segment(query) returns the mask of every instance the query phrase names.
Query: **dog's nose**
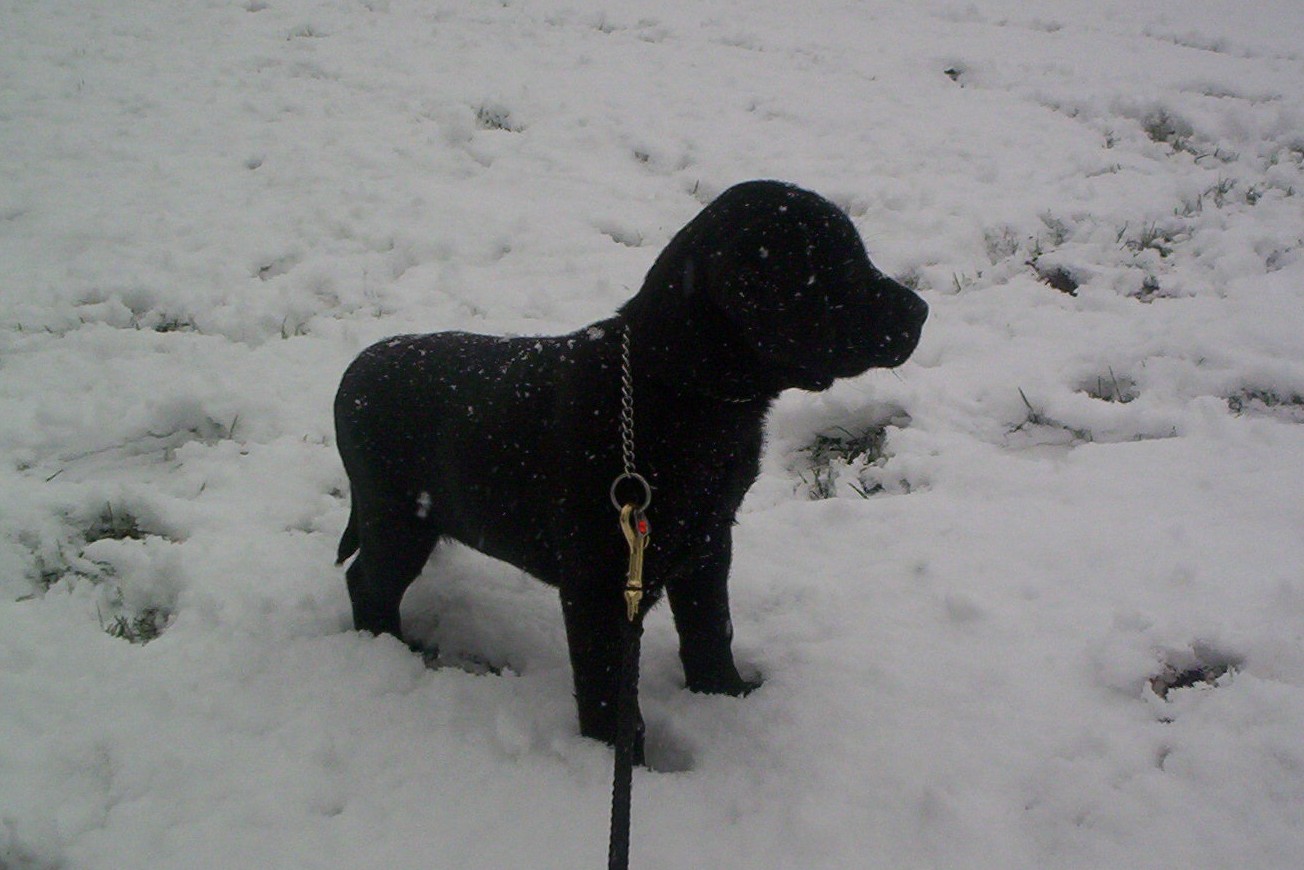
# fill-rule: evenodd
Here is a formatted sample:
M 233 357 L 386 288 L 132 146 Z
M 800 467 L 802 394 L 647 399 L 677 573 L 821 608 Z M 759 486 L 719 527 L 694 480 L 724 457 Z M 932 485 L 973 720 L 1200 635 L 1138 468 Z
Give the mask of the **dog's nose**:
M 884 279 L 876 294 L 879 304 L 887 306 L 895 323 L 903 329 L 912 332 L 918 331 L 926 320 L 929 312 L 929 306 L 919 295 L 909 288 L 891 279 Z
M 903 286 L 901 289 L 907 294 L 905 317 L 911 325 L 914 330 L 920 329 L 928 317 L 929 307 L 922 297 Z
M 896 367 L 907 360 L 917 345 L 921 337 L 923 325 L 929 313 L 929 306 L 917 293 L 897 282 L 887 279 L 876 295 L 878 300 L 874 320 L 877 326 L 878 336 L 874 352 L 875 360 L 873 365 L 880 367 Z

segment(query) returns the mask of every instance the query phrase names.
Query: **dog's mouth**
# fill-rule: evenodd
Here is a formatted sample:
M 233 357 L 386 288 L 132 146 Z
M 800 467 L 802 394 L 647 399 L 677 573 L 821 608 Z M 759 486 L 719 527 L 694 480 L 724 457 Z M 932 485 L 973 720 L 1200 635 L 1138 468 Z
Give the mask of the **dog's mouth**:
M 920 341 L 922 334 L 920 330 L 916 328 L 895 333 L 889 333 L 880 337 L 873 348 L 872 359 L 867 368 L 894 368 L 902 364 L 910 357 Z
M 871 307 L 866 312 L 865 321 L 874 325 L 852 343 L 857 347 L 857 351 L 839 358 L 847 364 L 835 373 L 837 377 L 853 376 L 871 368 L 894 368 L 904 363 L 915 350 L 922 336 L 922 328 L 928 316 L 928 305 L 914 292 L 888 279 L 883 280 L 887 286 L 876 293 Z
M 898 331 L 875 335 L 867 331 L 851 339 L 839 339 L 819 351 L 800 357 L 795 354 L 774 355 L 770 358 L 780 363 L 782 371 L 781 377 L 788 386 L 815 392 L 826 390 L 838 379 L 854 377 L 876 368 L 894 368 L 902 364 L 911 356 L 921 338 L 922 316 L 918 316 L 918 322 L 907 323 Z M 926 312 L 926 306 L 919 309 Z
M 917 342 L 917 334 L 906 333 L 898 337 L 884 336 L 865 342 L 830 342 L 829 346 L 803 352 L 772 353 L 769 357 L 771 365 L 783 387 L 818 392 L 829 389 L 836 380 L 858 376 L 874 368 L 888 368 L 898 366 L 909 357 Z
M 835 375 L 811 371 L 806 369 L 794 368 L 786 381 L 794 388 L 815 392 L 819 392 L 829 389 L 837 379 Z

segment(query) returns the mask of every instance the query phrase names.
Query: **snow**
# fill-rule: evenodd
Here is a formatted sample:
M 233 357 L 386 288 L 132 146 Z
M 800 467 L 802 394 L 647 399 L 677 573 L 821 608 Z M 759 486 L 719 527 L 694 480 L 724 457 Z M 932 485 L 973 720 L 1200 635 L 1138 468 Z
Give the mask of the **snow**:
M 762 475 L 739 516 L 732 587 L 738 660 L 765 685 L 744 700 L 684 692 L 668 614 L 653 613 L 644 647 L 642 690 L 652 768 L 635 777 L 634 867 L 1283 868 L 1304 849 L 1304 52 L 1304 6 L 1289 0 L 1155 4 L 1045 0 L 606 3 L 519 0 L 474 4 L 370 0 L 53 0 L 3 4 L 0 53 L 0 868 L 599 867 L 605 851 L 610 752 L 577 734 L 560 613 L 552 590 L 465 550 L 441 554 L 405 604 L 406 621 L 467 665 L 432 669 L 395 640 L 354 634 L 334 549 L 348 509 L 328 411 L 340 373 L 360 348 L 389 334 L 441 330 L 557 335 L 605 317 L 631 295 L 662 245 L 713 196 L 744 178 L 782 177 L 824 193 L 850 212 L 881 269 L 920 287 L 933 313 L 910 363 L 777 403 Z M 816 439 L 882 430 L 881 456 L 848 453 L 813 468 Z M 1207 679 L 1169 689 L 1162 680 L 1194 669 Z

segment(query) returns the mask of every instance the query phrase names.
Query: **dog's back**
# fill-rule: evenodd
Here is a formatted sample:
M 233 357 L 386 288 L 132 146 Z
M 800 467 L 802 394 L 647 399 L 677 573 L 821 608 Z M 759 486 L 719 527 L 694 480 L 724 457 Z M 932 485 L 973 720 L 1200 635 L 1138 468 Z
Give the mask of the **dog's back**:
M 335 418 L 338 446 L 353 489 L 353 512 L 338 549 L 341 562 L 358 549 L 360 539 L 359 517 L 410 512 L 432 529 L 549 580 L 555 573 L 549 555 L 535 546 L 522 546 L 521 528 L 544 527 L 557 490 L 552 462 L 558 382 L 589 337 L 584 333 L 560 337 L 505 338 L 457 332 L 389 338 L 364 350 L 346 371 L 335 399 Z

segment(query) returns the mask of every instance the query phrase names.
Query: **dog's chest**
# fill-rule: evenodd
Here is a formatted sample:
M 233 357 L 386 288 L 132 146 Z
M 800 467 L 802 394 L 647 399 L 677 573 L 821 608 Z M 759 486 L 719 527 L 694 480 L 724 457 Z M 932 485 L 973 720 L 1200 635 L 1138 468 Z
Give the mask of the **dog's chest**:
M 763 437 L 761 422 L 718 415 L 687 414 L 677 417 L 664 415 L 647 439 L 647 471 L 661 505 L 710 524 L 721 521 L 730 522 L 758 473 Z

